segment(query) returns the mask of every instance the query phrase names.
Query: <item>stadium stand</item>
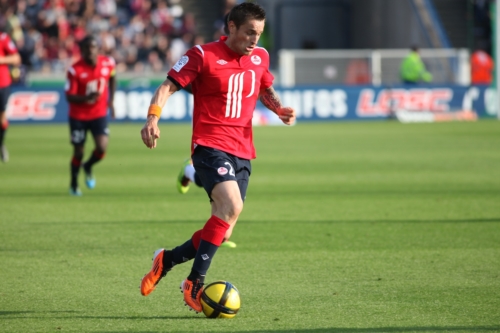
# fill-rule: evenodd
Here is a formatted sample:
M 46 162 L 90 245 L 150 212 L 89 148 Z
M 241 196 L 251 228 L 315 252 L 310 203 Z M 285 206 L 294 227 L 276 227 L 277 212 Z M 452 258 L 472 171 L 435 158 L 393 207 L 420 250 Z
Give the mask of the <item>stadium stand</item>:
M 20 52 L 24 69 L 32 72 L 47 73 L 63 73 L 80 55 L 78 41 L 91 32 L 97 37 L 102 53 L 113 56 L 117 63 L 117 72 L 151 73 L 168 70 L 176 59 L 193 45 L 203 43 L 207 36 L 211 37 L 215 28 L 208 32 L 198 33 L 196 16 L 189 9 L 198 10 L 193 2 L 188 0 L 29 0 L 0 0 L 0 22 L 12 37 Z M 214 16 L 207 18 L 201 17 L 201 21 L 209 21 L 213 26 Z M 219 15 L 219 7 L 211 6 L 216 8 L 215 16 Z M 206 24 L 201 27 L 205 30 Z

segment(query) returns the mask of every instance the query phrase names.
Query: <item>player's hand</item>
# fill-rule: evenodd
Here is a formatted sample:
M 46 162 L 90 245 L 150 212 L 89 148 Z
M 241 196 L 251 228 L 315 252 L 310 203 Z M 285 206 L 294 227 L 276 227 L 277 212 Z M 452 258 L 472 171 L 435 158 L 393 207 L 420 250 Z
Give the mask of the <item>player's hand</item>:
M 89 104 L 94 104 L 96 102 L 100 95 L 98 92 L 93 92 L 87 95 L 86 96 L 86 102 Z
M 156 139 L 160 138 L 160 131 L 157 124 L 159 119 L 159 118 L 153 115 L 149 115 L 144 126 L 143 127 L 141 131 L 141 136 L 144 143 L 148 148 L 152 149 L 156 147 Z
M 283 107 L 281 108 L 276 111 L 277 114 L 284 124 L 288 125 L 292 125 L 295 122 L 296 118 L 296 114 L 294 109 L 290 107 Z

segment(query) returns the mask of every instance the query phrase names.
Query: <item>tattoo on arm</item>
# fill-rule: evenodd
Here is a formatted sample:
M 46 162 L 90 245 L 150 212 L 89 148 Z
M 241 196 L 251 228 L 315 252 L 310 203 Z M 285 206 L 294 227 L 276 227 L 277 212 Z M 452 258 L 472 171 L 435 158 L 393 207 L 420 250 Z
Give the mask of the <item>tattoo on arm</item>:
M 282 106 L 281 102 L 276 92 L 272 86 L 268 88 L 261 91 L 260 100 L 264 106 L 271 110 L 271 111 L 278 112 L 276 111 L 282 107 Z

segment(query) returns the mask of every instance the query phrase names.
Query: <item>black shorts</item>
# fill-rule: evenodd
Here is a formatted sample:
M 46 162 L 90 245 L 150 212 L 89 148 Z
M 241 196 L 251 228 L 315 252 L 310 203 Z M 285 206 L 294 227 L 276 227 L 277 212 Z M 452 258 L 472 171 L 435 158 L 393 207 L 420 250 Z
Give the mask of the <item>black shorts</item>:
M 193 165 L 196 171 L 196 173 L 200 179 L 206 192 L 211 200 L 211 193 L 215 185 L 221 182 L 233 180 L 237 181 L 242 199 L 244 201 L 246 197 L 246 193 L 251 173 L 251 164 L 249 160 L 239 158 L 231 154 L 226 153 L 220 150 L 203 146 L 197 146 L 192 156 Z
M 6 111 L 7 104 L 10 94 L 10 87 L 3 87 L 5 88 L 0 88 L 0 113 L 2 113 Z
M 74 145 L 84 145 L 86 138 L 86 134 L 89 129 L 94 137 L 101 135 L 109 135 L 109 131 L 107 123 L 107 117 L 103 117 L 92 120 L 86 121 L 69 118 L 71 142 Z

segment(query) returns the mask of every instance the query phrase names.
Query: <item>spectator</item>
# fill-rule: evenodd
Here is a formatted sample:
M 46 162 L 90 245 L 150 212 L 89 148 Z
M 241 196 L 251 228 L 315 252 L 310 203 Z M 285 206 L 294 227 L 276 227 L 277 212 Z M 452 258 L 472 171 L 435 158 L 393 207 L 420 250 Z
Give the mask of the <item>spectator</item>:
M 176 54 L 182 53 L 193 44 L 194 36 L 197 36 L 194 15 L 184 11 L 179 0 L 16 0 L 0 0 L 0 6 L 8 20 L 10 29 L 9 34 L 18 46 L 24 65 L 31 71 L 53 72 L 66 70 L 68 65 L 81 57 L 77 43 L 90 33 L 97 36 L 100 52 L 114 57 L 117 61 L 116 68 L 118 72 L 125 70 L 137 71 L 150 69 L 156 71 L 168 69 L 172 66 L 172 51 Z M 199 37 L 196 43 L 201 43 Z
M 410 52 L 403 60 L 401 66 L 400 73 L 402 81 L 406 84 L 416 84 L 422 81 L 427 82 L 431 82 L 433 78 L 431 73 L 426 70 L 425 65 L 420 57 L 419 50 L 417 46 L 413 46 Z
M 477 48 L 471 56 L 471 83 L 475 85 L 480 84 L 485 84 L 489 85 L 492 83 L 493 79 L 494 62 L 491 56 L 481 48 Z

